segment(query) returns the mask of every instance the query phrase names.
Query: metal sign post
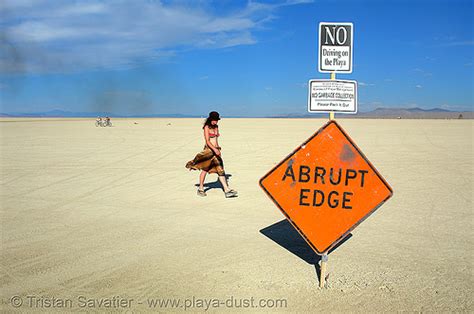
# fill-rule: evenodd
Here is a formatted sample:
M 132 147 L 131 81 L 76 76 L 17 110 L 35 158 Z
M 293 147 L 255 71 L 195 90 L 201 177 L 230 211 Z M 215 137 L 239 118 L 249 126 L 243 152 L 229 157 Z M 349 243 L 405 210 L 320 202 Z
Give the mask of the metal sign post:
M 320 275 L 319 286 L 320 288 L 324 288 L 326 283 L 326 277 L 328 258 L 328 254 L 326 253 L 321 256 L 320 265 Z M 329 120 L 331 121 L 335 120 L 335 114 L 332 110 L 329 114 Z M 335 72 L 331 72 L 330 75 L 330 79 L 333 81 L 337 80 L 336 79 L 336 74 Z
M 322 72 L 331 71 L 330 78 L 334 82 L 336 79 L 336 70 L 349 72 L 352 72 L 352 57 L 353 27 L 352 23 L 335 24 L 333 23 L 320 23 L 319 30 L 319 60 L 319 71 Z M 325 254 L 321 260 L 320 277 L 320 288 L 324 288 L 328 256 L 329 255 Z M 335 121 L 335 111 L 329 111 L 329 121 Z M 330 60 L 331 56 L 335 57 Z
M 332 110 L 329 114 L 330 116 L 329 115 L 329 120 L 335 120 L 335 114 Z M 332 80 L 336 80 L 336 73 L 334 72 L 333 71 L 330 75 L 330 79 Z

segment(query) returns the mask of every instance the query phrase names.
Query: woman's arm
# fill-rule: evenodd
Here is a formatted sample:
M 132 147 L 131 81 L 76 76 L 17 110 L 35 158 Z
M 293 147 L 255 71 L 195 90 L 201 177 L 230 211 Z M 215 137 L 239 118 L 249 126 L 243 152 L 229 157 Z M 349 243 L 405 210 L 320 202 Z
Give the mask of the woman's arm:
M 216 144 L 216 148 L 219 149 L 220 149 L 220 146 L 218 142 L 218 136 L 215 137 Z

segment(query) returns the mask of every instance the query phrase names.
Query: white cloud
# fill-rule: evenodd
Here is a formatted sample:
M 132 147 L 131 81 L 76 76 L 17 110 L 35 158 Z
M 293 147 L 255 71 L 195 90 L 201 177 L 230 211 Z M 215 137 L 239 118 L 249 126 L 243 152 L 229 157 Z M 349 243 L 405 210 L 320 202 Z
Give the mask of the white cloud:
M 419 68 L 415 68 L 413 71 L 424 76 L 425 77 L 431 77 L 432 75 L 432 73 Z
M 464 41 L 454 41 L 441 44 L 440 46 L 448 47 L 463 46 L 472 46 L 474 45 L 474 41 L 472 40 L 468 40 Z
M 419 84 L 415 86 L 417 89 L 421 89 L 422 87 L 422 85 L 419 85 Z
M 374 86 L 376 85 L 372 83 L 358 82 L 358 85 L 362 87 L 373 86 Z
M 105 4 L 99 3 L 87 3 L 83 4 L 79 3 L 76 3 L 69 6 L 63 7 L 60 8 L 56 13 L 57 16 L 68 16 L 84 14 L 96 14 L 105 12 L 106 8 Z
M 3 0 L 2 9 L 2 22 L 0 26 L 0 72 L 49 72 L 74 71 L 86 69 L 123 67 L 165 58 L 172 56 L 183 49 L 215 49 L 235 46 L 256 44 L 259 40 L 254 36 L 254 31 L 261 28 L 274 18 L 273 12 L 280 7 L 304 3 L 309 1 L 282 1 L 271 4 L 251 2 L 229 14 L 216 13 L 193 1 L 181 3 L 139 0 L 127 2 L 117 1 L 102 1 L 60 2 L 49 0 L 28 1 L 24 0 Z

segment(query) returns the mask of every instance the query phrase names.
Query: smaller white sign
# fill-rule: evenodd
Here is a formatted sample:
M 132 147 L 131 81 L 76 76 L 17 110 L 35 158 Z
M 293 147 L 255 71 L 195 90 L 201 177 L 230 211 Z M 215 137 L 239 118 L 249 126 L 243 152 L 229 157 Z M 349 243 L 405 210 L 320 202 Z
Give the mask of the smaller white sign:
M 312 112 L 323 113 L 336 112 L 353 114 L 357 113 L 357 82 L 348 80 L 310 80 L 309 83 L 308 112 Z

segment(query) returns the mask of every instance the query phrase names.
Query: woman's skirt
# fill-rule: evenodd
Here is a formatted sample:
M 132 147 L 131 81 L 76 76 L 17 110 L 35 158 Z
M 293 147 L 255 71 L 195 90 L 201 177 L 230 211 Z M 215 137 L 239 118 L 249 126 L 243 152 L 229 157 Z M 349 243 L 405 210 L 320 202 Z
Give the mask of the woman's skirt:
M 189 169 L 196 170 L 203 170 L 209 173 L 216 173 L 221 176 L 221 175 L 225 175 L 223 161 L 220 156 L 216 156 L 212 150 L 206 145 L 205 145 L 202 151 L 196 155 L 194 159 L 188 162 L 185 167 Z M 218 149 L 220 150 L 220 146 Z

